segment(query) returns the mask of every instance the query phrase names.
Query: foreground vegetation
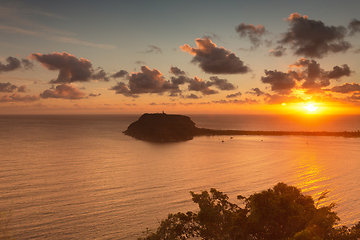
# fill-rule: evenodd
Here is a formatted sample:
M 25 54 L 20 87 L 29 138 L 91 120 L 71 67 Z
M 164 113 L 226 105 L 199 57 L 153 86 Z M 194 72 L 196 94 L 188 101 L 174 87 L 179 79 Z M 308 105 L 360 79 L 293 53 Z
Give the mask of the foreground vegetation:
M 254 194 L 247 198 L 242 196 L 237 196 L 242 203 L 241 207 L 228 201 L 228 196 L 215 189 L 211 189 L 209 194 L 206 190 L 199 194 L 191 192 L 192 200 L 199 205 L 199 212 L 192 212 L 169 214 L 167 219 L 162 220 L 159 227 L 155 232 L 147 231 L 147 236 L 138 240 L 146 240 L 169 239 L 186 239 L 193 238 L 209 240 L 239 240 L 243 239 L 250 240 L 256 239 L 271 240 L 317 240 L 328 239 L 337 240 L 360 239 L 360 222 L 351 227 L 341 226 L 336 226 L 340 219 L 333 210 L 334 204 L 323 207 L 318 206 L 319 201 L 325 197 L 326 193 L 322 194 L 316 203 L 314 201 L 311 196 L 303 195 L 298 188 L 281 183 L 279 183 L 271 189 Z

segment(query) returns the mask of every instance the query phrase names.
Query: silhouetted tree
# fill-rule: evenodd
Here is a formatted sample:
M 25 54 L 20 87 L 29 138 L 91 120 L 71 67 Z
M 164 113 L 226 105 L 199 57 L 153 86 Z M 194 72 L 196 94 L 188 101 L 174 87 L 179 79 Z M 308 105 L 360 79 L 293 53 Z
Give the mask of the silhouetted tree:
M 333 210 L 334 204 L 323 207 L 318 207 L 315 203 L 311 196 L 303 195 L 298 188 L 281 183 L 279 183 L 271 189 L 254 194 L 247 198 L 240 195 L 238 199 L 242 201 L 242 207 L 228 201 L 228 196 L 215 189 L 210 189 L 210 195 L 206 190 L 198 194 L 191 192 L 192 200 L 199 205 L 199 212 L 193 212 L 169 214 L 167 219 L 162 220 L 156 232 L 151 232 L 144 238 L 139 238 L 144 240 L 175 239 L 185 239 L 196 237 L 207 240 L 230 240 L 235 239 L 239 240 L 243 239 L 250 240 L 254 239 L 269 240 L 319 240 L 326 239 L 339 240 L 360 239 L 360 222 L 351 228 L 344 226 L 340 227 L 336 227 L 336 223 L 340 220 L 337 215 Z M 325 194 L 318 199 L 325 197 Z

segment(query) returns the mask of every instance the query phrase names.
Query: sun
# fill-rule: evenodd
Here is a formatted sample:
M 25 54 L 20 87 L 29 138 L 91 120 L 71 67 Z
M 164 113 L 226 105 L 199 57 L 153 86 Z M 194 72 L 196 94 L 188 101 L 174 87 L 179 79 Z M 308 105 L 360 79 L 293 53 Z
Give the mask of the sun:
M 314 112 L 319 108 L 313 105 L 315 104 L 307 104 L 307 105 L 303 107 L 305 109 L 310 112 Z

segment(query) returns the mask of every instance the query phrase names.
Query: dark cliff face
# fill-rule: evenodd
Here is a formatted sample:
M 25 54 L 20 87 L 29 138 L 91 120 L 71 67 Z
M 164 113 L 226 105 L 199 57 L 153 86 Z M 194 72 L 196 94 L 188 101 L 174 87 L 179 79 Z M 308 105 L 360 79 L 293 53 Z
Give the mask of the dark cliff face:
M 129 125 L 128 129 L 124 133 L 137 139 L 141 140 L 159 142 L 171 142 L 191 140 L 197 133 L 197 128 L 194 123 L 189 117 L 180 115 L 156 114 L 149 114 L 145 113 L 137 121 Z

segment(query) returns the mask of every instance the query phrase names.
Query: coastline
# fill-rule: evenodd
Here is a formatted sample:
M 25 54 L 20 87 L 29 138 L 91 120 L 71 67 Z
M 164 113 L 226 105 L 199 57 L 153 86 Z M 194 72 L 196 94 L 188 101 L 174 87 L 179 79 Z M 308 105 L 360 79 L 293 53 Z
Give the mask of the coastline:
M 323 136 L 342 137 L 355 138 L 360 137 L 360 130 L 354 131 L 288 131 L 240 130 L 221 130 L 196 127 L 196 124 L 187 116 L 162 113 L 145 113 L 136 121 L 130 124 L 127 129 L 122 133 L 140 140 L 155 142 L 176 142 L 192 140 L 195 136 L 206 136 L 229 135 L 252 135 L 275 136 Z

